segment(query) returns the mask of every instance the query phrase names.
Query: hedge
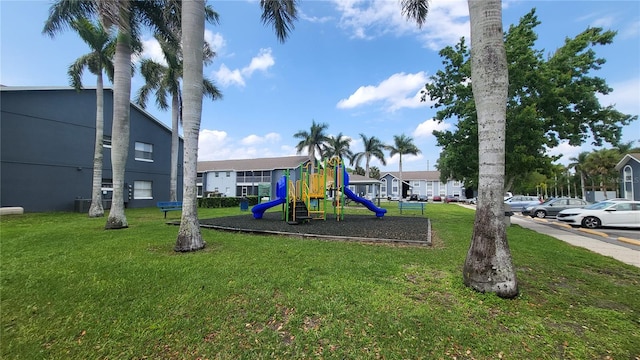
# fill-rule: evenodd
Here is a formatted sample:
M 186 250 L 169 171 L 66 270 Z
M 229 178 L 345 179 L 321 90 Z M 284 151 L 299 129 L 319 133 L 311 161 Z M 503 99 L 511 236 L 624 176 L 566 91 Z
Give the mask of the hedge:
M 257 205 L 258 201 L 258 196 L 249 196 L 245 197 L 221 197 L 199 198 L 198 201 L 198 208 L 216 208 L 231 207 L 235 207 L 239 206 L 241 201 L 245 198 L 248 202 L 249 206 Z

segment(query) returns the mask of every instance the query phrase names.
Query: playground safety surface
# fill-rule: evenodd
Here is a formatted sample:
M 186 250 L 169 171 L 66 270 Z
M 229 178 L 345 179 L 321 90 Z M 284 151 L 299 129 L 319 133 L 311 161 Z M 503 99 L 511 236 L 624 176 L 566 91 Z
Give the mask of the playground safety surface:
M 252 214 L 206 219 L 200 219 L 201 227 L 206 228 L 229 231 L 279 235 L 332 240 L 375 242 L 406 243 L 421 245 L 431 245 L 431 228 L 429 219 L 425 217 L 412 216 L 385 216 L 379 219 L 373 215 L 361 215 L 349 214 L 345 215 L 343 220 L 337 221 L 333 214 L 327 215 L 327 220 L 311 220 L 305 223 L 295 225 L 291 225 L 281 219 L 281 212 L 266 212 L 262 219 L 254 219 Z

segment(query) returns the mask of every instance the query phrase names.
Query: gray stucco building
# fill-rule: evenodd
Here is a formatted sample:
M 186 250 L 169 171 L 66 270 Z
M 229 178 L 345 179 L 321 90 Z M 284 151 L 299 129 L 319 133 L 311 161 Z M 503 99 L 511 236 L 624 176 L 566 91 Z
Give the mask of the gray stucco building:
M 96 102 L 95 89 L 86 89 L 79 91 L 69 88 L 0 87 L 0 206 L 21 206 L 28 212 L 59 211 L 72 211 L 78 207 L 78 199 L 91 199 L 95 132 Z M 131 208 L 155 206 L 156 201 L 169 201 L 171 130 L 138 106 L 131 104 L 129 154 L 125 169 L 126 197 L 126 206 Z M 111 148 L 111 132 L 113 100 L 113 90 L 104 89 L 104 124 L 103 197 L 107 206 L 112 193 Z M 182 197 L 182 143 L 181 139 L 178 167 L 178 197 Z

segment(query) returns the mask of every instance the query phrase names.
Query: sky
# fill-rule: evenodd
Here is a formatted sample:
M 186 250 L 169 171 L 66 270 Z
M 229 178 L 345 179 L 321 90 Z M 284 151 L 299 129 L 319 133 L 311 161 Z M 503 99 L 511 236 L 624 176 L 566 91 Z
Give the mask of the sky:
M 438 123 L 433 120 L 435 110 L 430 102 L 420 102 L 420 92 L 431 76 L 443 67 L 439 52 L 443 47 L 457 44 L 462 36 L 469 39 L 469 20 L 466 0 L 432 0 L 426 24 L 421 29 L 401 16 L 399 0 L 299 0 L 297 22 L 286 43 L 279 43 L 272 28 L 261 23 L 259 2 L 255 0 L 207 1 L 220 14 L 220 24 L 206 24 L 205 37 L 218 55 L 204 70 L 204 75 L 213 81 L 223 93 L 223 99 L 215 101 L 204 99 L 199 146 L 199 161 L 270 157 L 296 155 L 296 132 L 310 129 L 312 121 L 328 124 L 327 134 L 335 136 L 340 133 L 352 139 L 351 148 L 355 153 L 363 150 L 360 134 L 377 137 L 387 144 L 392 144 L 394 135 L 404 134 L 412 137 L 421 152 L 418 156 L 403 155 L 403 171 L 434 170 L 441 150 L 432 134 L 433 130 L 455 130 L 455 121 Z M 596 47 L 596 54 L 608 60 L 594 75 L 604 78 L 614 92 L 599 99 L 603 105 L 615 104 L 617 110 L 631 115 L 640 115 L 640 1 L 539 1 L 503 0 L 503 22 L 505 31 L 534 7 L 541 23 L 536 29 L 539 37 L 536 47 L 548 54 L 590 26 L 618 31 L 613 44 Z M 71 30 L 62 31 L 53 39 L 41 33 L 51 2 L 35 0 L 0 0 L 0 84 L 7 86 L 68 86 L 69 81 L 66 74 L 68 66 L 90 50 Z M 595 149 L 588 141 L 581 147 L 570 147 L 566 143 L 548 151 L 551 155 L 563 155 L 558 162 L 566 165 L 572 156 Z M 622 129 L 623 141 L 640 146 L 640 120 Z M 145 34 L 143 57 L 162 61 L 158 46 L 151 36 Z M 170 128 L 172 112 L 159 110 L 151 100 L 146 110 Z M 387 152 L 387 165 L 373 159 L 370 166 L 377 166 L 383 171 L 398 171 L 398 156 L 389 159 Z M 143 84 L 140 75 L 132 79 L 132 97 Z M 88 87 L 95 86 L 95 77 L 86 73 L 82 83 Z

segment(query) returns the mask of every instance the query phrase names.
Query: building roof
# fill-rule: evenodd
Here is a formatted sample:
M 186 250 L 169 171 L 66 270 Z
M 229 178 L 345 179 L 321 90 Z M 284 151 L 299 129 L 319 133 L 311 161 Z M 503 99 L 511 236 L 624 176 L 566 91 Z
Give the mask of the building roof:
M 297 167 L 302 163 L 307 162 L 309 158 L 306 156 L 287 156 L 283 157 L 260 158 L 246 159 L 223 160 L 211 161 L 199 161 L 197 165 L 197 172 L 220 171 L 260 171 L 280 169 L 293 169 Z
M 380 183 L 380 180 L 372 178 L 368 178 L 364 176 L 356 174 L 349 174 L 349 183 L 352 184 L 373 184 Z
M 402 171 L 402 178 L 403 182 L 408 181 L 416 180 L 435 181 L 439 181 L 440 177 L 440 171 Z M 382 178 L 388 174 L 396 178 L 399 178 L 399 172 L 387 172 L 380 177 Z
M 78 91 L 74 88 L 69 86 L 10 86 L 0 85 L 0 91 L 4 92 L 31 91 Z M 130 101 L 130 106 L 134 108 L 170 132 L 172 131 L 171 127 L 158 119 L 148 112 L 143 108 L 135 103 Z M 96 86 L 83 86 L 81 90 L 84 91 L 96 91 Z M 113 88 L 109 86 L 105 86 L 103 89 L 104 92 L 113 92 Z M 180 134 L 180 139 L 184 138 Z
M 618 171 L 632 159 L 639 163 L 640 163 L 640 153 L 633 153 L 629 154 L 626 154 L 618 163 L 614 168 Z

